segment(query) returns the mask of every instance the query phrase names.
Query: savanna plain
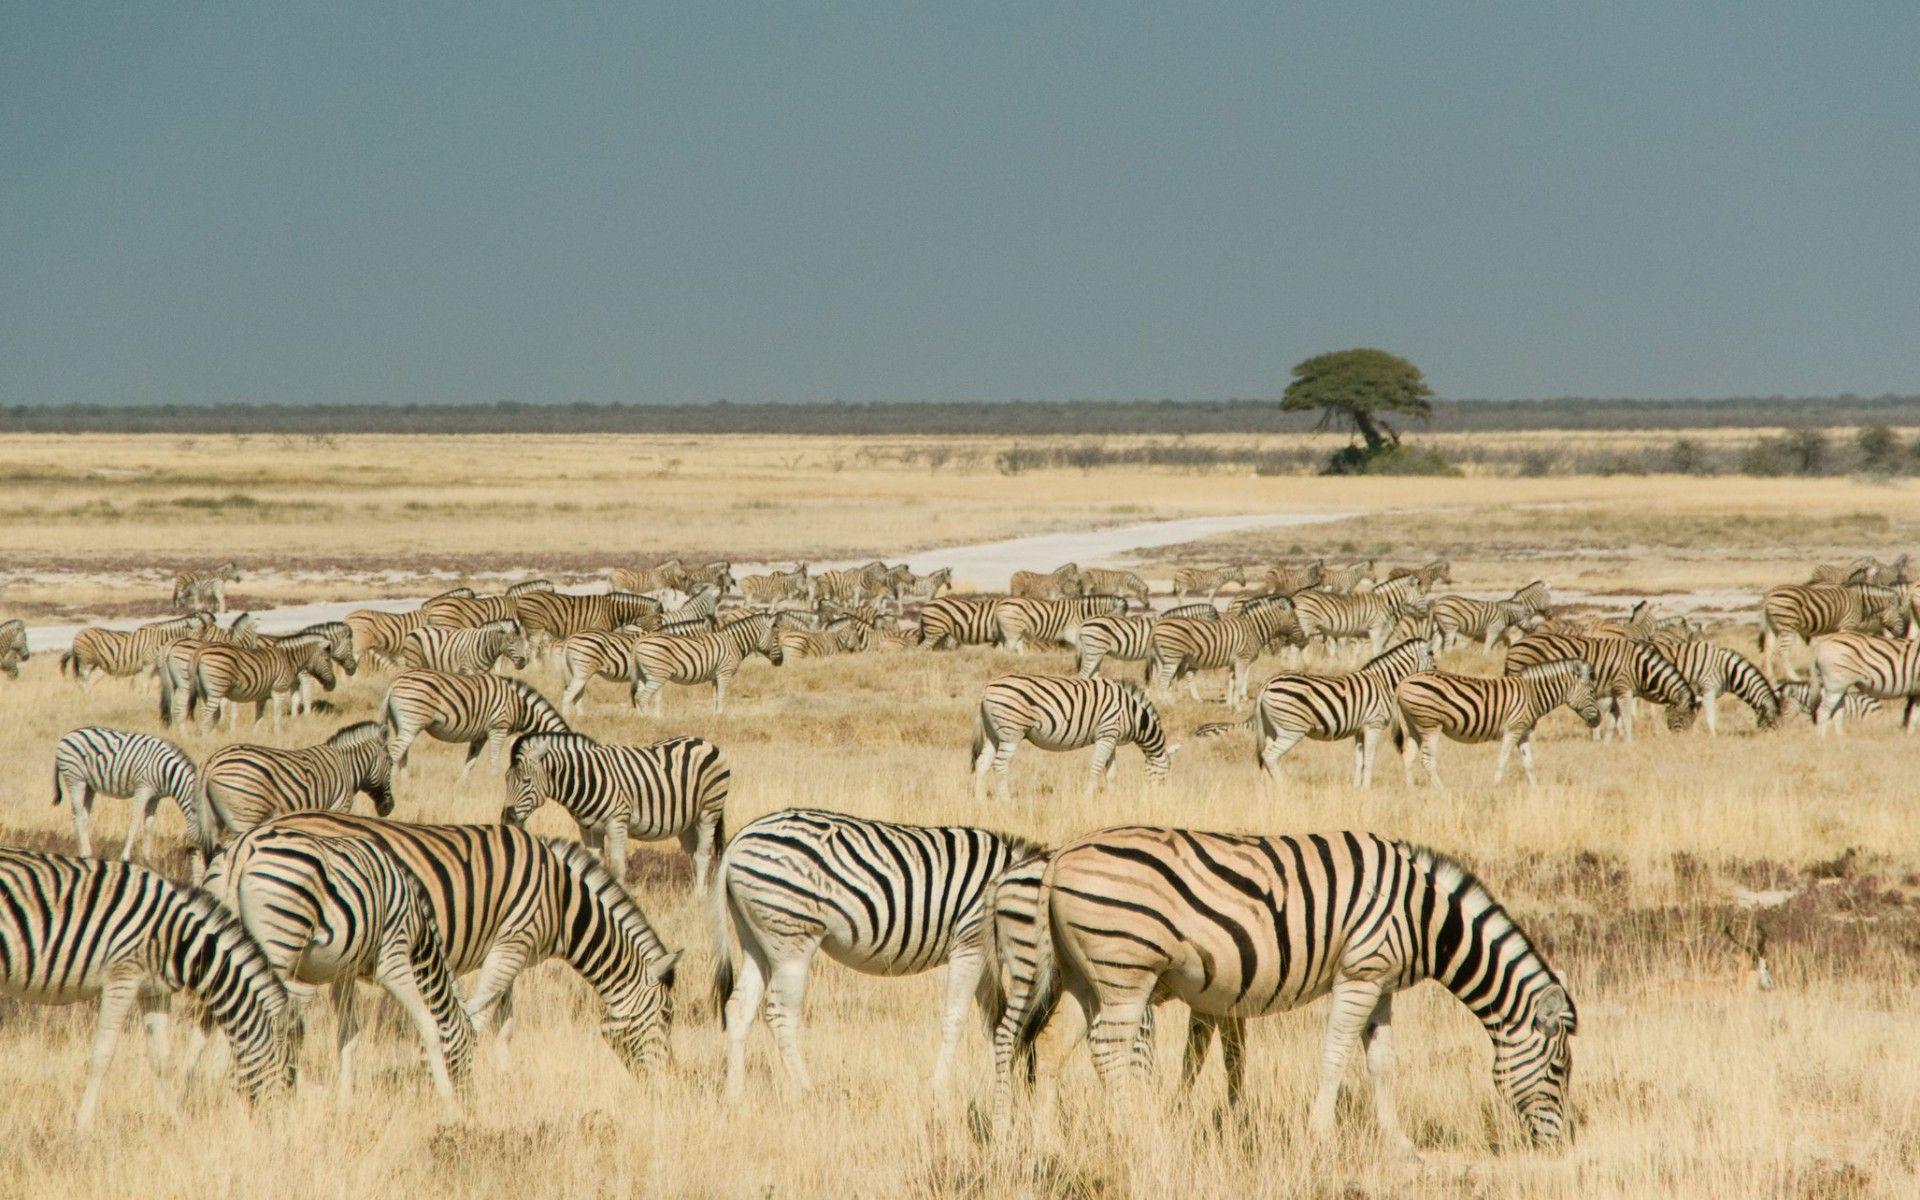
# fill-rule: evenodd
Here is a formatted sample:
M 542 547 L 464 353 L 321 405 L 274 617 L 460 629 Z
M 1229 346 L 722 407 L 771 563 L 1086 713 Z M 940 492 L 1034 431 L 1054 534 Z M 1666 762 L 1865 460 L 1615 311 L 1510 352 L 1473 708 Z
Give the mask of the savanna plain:
M 1920 1193 L 1920 808 L 1912 782 L 1916 747 L 1884 712 L 1823 741 L 1802 718 L 1763 734 L 1738 702 L 1723 698 L 1718 738 L 1641 719 L 1633 742 L 1597 742 L 1563 710 L 1535 737 L 1540 784 L 1492 783 L 1492 747 L 1442 745 L 1448 790 L 1406 787 L 1386 750 L 1372 790 L 1351 787 L 1347 747 L 1308 743 L 1288 757 L 1280 786 L 1260 782 L 1246 734 L 1198 739 L 1196 725 L 1226 719 L 1218 676 L 1160 706 L 1180 749 L 1169 782 L 1150 788 L 1130 748 L 1112 789 L 1083 798 L 1084 754 L 1019 753 L 1010 804 L 972 799 L 967 748 L 979 688 L 1003 671 L 1071 671 L 1072 655 L 973 649 L 749 663 L 717 716 L 707 693 L 669 689 L 664 718 L 636 715 L 611 683 L 592 687 L 581 730 L 623 743 L 692 732 L 718 743 L 733 767 L 730 828 L 784 806 L 819 806 L 887 819 L 991 825 L 1052 843 L 1110 824 L 1144 822 L 1263 833 L 1363 828 L 1437 847 L 1469 864 L 1544 948 L 1580 1007 L 1571 1100 L 1578 1138 L 1563 1155 L 1534 1154 L 1493 1093 L 1487 1037 L 1446 992 L 1423 985 L 1396 1004 L 1397 1105 L 1421 1157 L 1407 1162 L 1379 1139 L 1357 1064 L 1331 1142 L 1306 1131 L 1326 1004 L 1251 1024 L 1248 1103 L 1226 1113 L 1217 1058 L 1185 1099 L 1174 1086 L 1183 1021 L 1160 1021 L 1158 1108 L 1111 1121 L 1083 1050 L 1067 1059 L 1043 1117 L 995 1143 L 981 1132 L 992 1070 L 984 1028 L 969 1029 L 951 1092 L 930 1090 L 941 977 L 874 978 L 819 960 L 804 1025 L 815 1091 L 796 1093 L 756 1031 L 746 1098 L 722 1098 L 723 1039 L 706 991 L 713 949 L 677 846 L 637 848 L 631 887 L 670 947 L 684 948 L 670 1068 L 631 1076 L 600 1041 L 594 996 L 558 963 L 523 978 L 511 1045 L 484 1045 L 462 1120 L 435 1106 L 410 1034 L 383 998 L 350 1101 L 331 1091 L 330 1015 L 315 1009 L 298 1094 L 257 1113 L 216 1082 L 183 1094 L 125 1037 L 93 1132 L 71 1131 L 93 1013 L 5 1004 L 0 1022 L 0 1195 L 1076 1196 L 1897 1197 Z M 1813 562 L 1920 548 L 1920 486 L 1898 481 L 1562 477 L 1344 480 L 1130 467 L 1002 473 L 992 439 L 45 437 L 0 440 L 0 615 L 39 624 L 162 615 L 173 570 L 239 561 L 230 607 L 429 594 L 462 581 L 487 589 L 536 572 L 568 587 L 674 553 L 757 562 L 887 557 L 1004 537 L 1187 516 L 1279 511 L 1353 516 L 1145 551 L 1128 560 L 1162 591 L 1173 565 L 1315 555 L 1454 560 L 1457 591 L 1493 596 L 1542 577 L 1586 610 L 1621 612 L 1641 596 L 1705 619 L 1715 637 L 1754 656 L 1754 605 L 1763 586 L 1803 578 Z M 68 816 L 49 804 L 52 745 L 76 724 L 157 728 L 153 683 L 101 680 L 87 696 L 40 653 L 0 693 L 0 839 L 70 850 Z M 458 784 L 459 749 L 423 740 L 395 813 L 417 821 L 497 821 L 504 787 L 491 762 Z M 385 679 L 364 670 L 329 697 L 338 711 L 240 731 L 240 739 L 303 746 L 377 710 Z M 1773 988 L 1753 988 L 1739 946 L 1764 928 Z M 117 848 L 126 802 L 100 801 L 95 844 Z M 178 812 L 164 810 L 163 867 L 184 874 Z M 1471 648 L 1446 655 L 1450 669 L 1496 674 L 1498 659 Z M 189 728 L 180 738 L 197 757 L 228 739 Z M 533 828 L 571 837 L 571 823 L 550 805 Z M 536 663 L 527 678 L 557 696 L 558 670 Z

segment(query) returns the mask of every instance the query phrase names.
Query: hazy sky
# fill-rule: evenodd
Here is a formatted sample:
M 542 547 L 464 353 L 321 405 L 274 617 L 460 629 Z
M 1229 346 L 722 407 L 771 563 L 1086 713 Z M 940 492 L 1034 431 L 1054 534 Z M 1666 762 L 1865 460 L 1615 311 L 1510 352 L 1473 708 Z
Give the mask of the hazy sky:
M 1446 397 L 1920 391 L 1920 4 L 1332 4 L 1283 13 L 1272 3 L 593 5 L 325 3 L 99 5 L 0 1 L 0 402 L 967 399 L 1277 396 L 1292 362 L 1319 350 L 1374 344 L 1414 358 Z

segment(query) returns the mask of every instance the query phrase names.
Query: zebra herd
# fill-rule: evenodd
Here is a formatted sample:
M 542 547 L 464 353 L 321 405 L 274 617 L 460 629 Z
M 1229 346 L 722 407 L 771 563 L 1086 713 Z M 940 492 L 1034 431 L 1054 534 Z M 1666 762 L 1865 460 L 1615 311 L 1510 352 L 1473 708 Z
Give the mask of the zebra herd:
M 1088 1044 L 1100 1079 L 1115 1094 L 1138 1088 L 1151 1065 L 1153 1008 L 1176 999 L 1190 1010 L 1182 1085 L 1191 1085 L 1218 1035 L 1232 1102 L 1243 1090 L 1246 1020 L 1333 996 L 1310 1126 L 1330 1131 L 1345 1065 L 1363 1049 L 1381 1132 L 1407 1147 L 1392 1101 L 1391 996 L 1428 979 L 1452 992 L 1488 1032 L 1495 1085 L 1535 1143 L 1556 1147 L 1572 1135 L 1567 1090 L 1577 1013 L 1566 982 L 1478 879 L 1435 850 L 1365 833 L 1253 836 L 1124 825 L 1051 846 L 981 827 L 911 825 L 816 809 L 779 810 L 727 835 L 733 774 L 723 750 L 699 736 L 614 745 L 573 728 L 595 678 L 624 683 L 635 710 L 659 714 L 665 685 L 713 685 L 715 711 L 747 660 L 985 645 L 1078 657 L 1072 674 L 1004 674 L 979 694 L 970 759 L 976 800 L 1010 798 L 1009 764 L 1019 746 L 1091 750 L 1087 791 L 1107 784 L 1120 746 L 1139 747 L 1150 783 L 1167 777 L 1176 750 L 1153 698 L 1225 671 L 1225 702 L 1251 712 L 1194 729 L 1203 738 L 1250 729 L 1265 778 L 1303 741 L 1353 741 L 1355 786 L 1371 786 L 1377 744 L 1388 737 L 1437 786 L 1437 743 L 1499 743 L 1495 782 L 1515 753 L 1533 782 L 1532 734 L 1545 715 L 1566 706 L 1600 737 L 1632 738 L 1636 703 L 1658 705 L 1676 733 L 1735 695 L 1766 729 L 1803 710 L 1826 731 L 1890 698 L 1920 708 L 1920 594 L 1901 560 L 1824 565 L 1764 595 L 1759 650 L 1770 668 L 1792 637 L 1811 647 L 1812 677 L 1788 680 L 1643 603 L 1622 619 L 1557 616 L 1544 580 L 1491 599 L 1442 593 L 1451 565 L 1302 562 L 1181 569 L 1167 611 L 1155 612 L 1140 575 L 1071 565 L 1014 575 L 1005 594 L 946 594 L 952 577 L 877 562 L 842 570 L 789 569 L 736 578 L 725 561 L 616 570 L 605 593 L 578 596 L 533 579 L 491 596 L 459 588 L 402 613 L 368 609 L 282 636 L 216 617 L 236 569 L 180 577 L 173 598 L 191 612 L 130 631 L 83 629 L 58 665 L 88 689 L 95 674 L 156 677 L 162 723 L 315 712 L 344 673 L 394 671 L 376 714 L 305 748 L 229 743 L 199 761 L 159 734 L 86 725 L 54 748 L 54 801 L 70 809 L 78 854 L 0 849 L 0 991 L 23 1000 L 100 1006 L 78 1124 L 93 1120 L 118 1032 L 137 1008 L 156 1069 L 168 1069 L 173 996 L 182 996 L 189 1084 L 205 1058 L 230 1056 L 240 1093 L 257 1101 L 293 1088 L 307 1009 L 323 987 L 337 1012 L 336 1086 L 351 1086 L 357 980 L 377 982 L 410 1018 L 433 1089 L 454 1110 L 471 1084 L 476 1040 L 511 1035 L 516 977 L 547 958 L 566 961 L 600 997 L 603 1038 L 633 1071 L 667 1067 L 678 960 L 626 888 L 627 841 L 677 839 L 693 864 L 693 898 L 707 906 L 729 1095 L 744 1091 L 749 1028 L 764 1017 L 790 1078 L 808 1086 L 801 1017 L 815 955 L 882 977 L 948 968 L 933 1081 L 947 1085 L 971 1006 L 982 1008 L 993 1050 L 993 1128 L 1004 1133 L 1045 1029 Z M 419 735 L 467 746 L 463 779 L 486 751 L 507 785 L 498 825 L 425 825 L 395 819 L 396 787 Z M 189 882 L 153 870 L 152 824 L 163 801 L 178 806 L 188 832 Z M 93 860 L 89 817 L 97 795 L 129 798 L 134 813 L 118 863 Z M 1465 643 L 1505 654 L 1496 677 L 1450 672 L 1438 660 Z M 545 656 L 565 666 L 560 703 L 510 674 Z M 549 800 L 569 814 L 581 840 L 533 836 L 525 824 Z M 20 622 L 0 624 L 0 668 L 15 676 L 28 651 Z M 1253 670 L 1276 650 L 1298 661 L 1255 688 Z M 1105 673 L 1109 662 L 1142 664 L 1140 684 Z M 1357 666 L 1333 668 L 1365 639 Z M 376 816 L 347 811 L 364 794 Z

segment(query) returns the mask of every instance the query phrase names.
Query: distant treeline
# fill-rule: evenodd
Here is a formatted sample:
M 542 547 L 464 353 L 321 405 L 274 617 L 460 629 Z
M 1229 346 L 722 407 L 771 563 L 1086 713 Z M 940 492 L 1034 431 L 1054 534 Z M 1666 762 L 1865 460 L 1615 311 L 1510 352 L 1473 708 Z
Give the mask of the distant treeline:
M 556 433 L 1031 436 L 1261 434 L 1306 432 L 1315 426 L 1313 414 L 1283 414 L 1271 399 L 1212 402 L 1163 400 L 1066 402 L 710 404 L 692 405 L 601 404 L 343 405 L 14 406 L 0 409 L 0 432 L 225 433 L 292 434 L 351 433 Z M 1820 398 L 1761 397 L 1659 401 L 1583 398 L 1506 401 L 1437 401 L 1430 429 L 1437 432 L 1775 427 L 1815 428 L 1872 424 L 1920 426 L 1920 395 L 1865 397 L 1846 396 Z

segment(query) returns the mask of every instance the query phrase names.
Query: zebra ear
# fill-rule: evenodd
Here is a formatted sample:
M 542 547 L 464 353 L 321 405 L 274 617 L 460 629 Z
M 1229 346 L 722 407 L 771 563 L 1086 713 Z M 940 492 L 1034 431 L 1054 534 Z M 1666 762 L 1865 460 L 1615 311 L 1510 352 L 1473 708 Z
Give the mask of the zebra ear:
M 644 972 L 645 982 L 649 985 L 665 986 L 670 989 L 673 985 L 676 967 L 682 952 L 677 950 L 648 964 Z
M 1571 1034 L 1577 1033 L 1577 1016 L 1570 997 L 1562 985 L 1556 983 L 1549 986 L 1541 992 L 1536 1004 L 1533 1022 L 1535 1029 L 1544 1034 L 1561 1031 Z

